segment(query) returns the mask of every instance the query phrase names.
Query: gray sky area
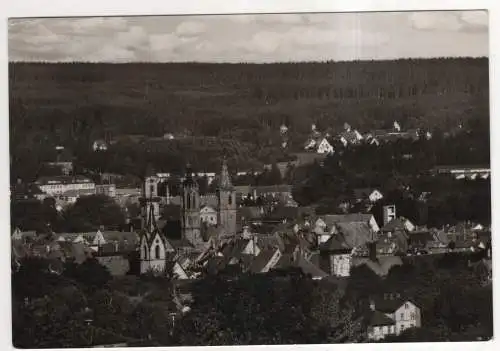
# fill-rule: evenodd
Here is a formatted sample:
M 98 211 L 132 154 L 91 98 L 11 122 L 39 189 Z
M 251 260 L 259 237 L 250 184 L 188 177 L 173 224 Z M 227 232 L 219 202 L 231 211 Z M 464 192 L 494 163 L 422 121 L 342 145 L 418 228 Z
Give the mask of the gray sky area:
M 165 62 L 194 61 L 217 62 L 253 62 L 382 59 L 420 57 L 488 56 L 488 14 L 484 11 L 448 11 L 442 12 L 347 13 L 319 14 L 188 16 L 77 18 L 10 19 L 9 24 L 9 60 L 14 61 L 50 61 L 54 62 L 73 61 L 114 62 Z

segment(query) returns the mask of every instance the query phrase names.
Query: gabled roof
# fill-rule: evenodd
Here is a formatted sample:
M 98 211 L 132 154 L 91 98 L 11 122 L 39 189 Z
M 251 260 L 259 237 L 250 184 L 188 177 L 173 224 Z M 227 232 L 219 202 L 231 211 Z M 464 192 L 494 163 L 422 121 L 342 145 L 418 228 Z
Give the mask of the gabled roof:
M 375 262 L 367 257 L 353 257 L 352 262 L 352 266 L 359 266 L 364 264 L 378 275 L 381 276 L 386 276 L 389 272 L 392 267 L 398 265 L 398 266 L 403 264 L 402 259 L 398 256 L 379 256 Z
M 375 311 L 371 311 L 371 315 L 369 319 L 368 325 L 372 327 L 379 326 L 388 326 L 395 325 L 396 323 L 393 319 L 389 317 L 385 314 L 376 310 Z
M 383 232 L 392 232 L 397 230 L 406 231 L 406 227 L 405 223 L 409 220 L 399 217 L 392 220 L 381 228 L 382 233 Z
M 259 254 L 253 261 L 250 267 L 251 272 L 256 273 L 260 273 L 274 256 L 276 253 L 277 249 L 263 249 Z
M 311 275 L 313 279 L 321 279 L 329 275 L 301 255 L 298 255 L 295 265 L 301 269 L 303 273 L 307 275 Z
M 367 223 L 373 218 L 373 214 L 354 213 L 350 213 L 352 214 L 333 214 L 321 216 L 320 217 L 325 223 L 328 227 L 332 227 L 333 225 L 337 223 L 350 222 L 363 222 Z
M 347 245 L 352 248 L 361 246 L 366 244 L 366 243 L 374 241 L 374 236 L 368 224 L 364 222 L 340 222 L 336 224 L 338 229 L 342 234 L 344 238 Z
M 348 252 L 352 250 L 352 247 L 351 247 L 347 244 L 343 235 L 339 234 L 333 234 L 328 240 L 320 245 L 320 251 L 337 252 L 341 251 L 344 252 Z
M 376 310 L 386 313 L 393 313 L 403 305 L 409 300 L 402 297 L 398 297 L 394 296 L 395 297 L 380 298 L 380 297 L 375 299 L 375 306 Z

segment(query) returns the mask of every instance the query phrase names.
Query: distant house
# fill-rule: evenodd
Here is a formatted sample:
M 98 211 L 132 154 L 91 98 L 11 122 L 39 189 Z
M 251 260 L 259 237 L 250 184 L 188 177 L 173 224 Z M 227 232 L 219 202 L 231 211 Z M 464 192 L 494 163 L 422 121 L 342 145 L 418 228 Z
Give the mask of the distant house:
M 356 145 L 360 143 L 364 138 L 363 135 L 356 130 L 350 129 L 348 129 L 341 133 L 338 137 L 340 142 L 346 147 L 349 145 Z
M 38 178 L 34 184 L 38 186 L 43 192 L 52 196 L 56 195 L 60 195 L 68 191 L 93 191 L 95 194 L 95 183 L 90 179 L 86 177 L 82 176 L 55 176 L 51 177 L 42 177 Z
M 116 197 L 116 185 L 114 184 L 96 184 L 95 189 L 96 194 L 99 194 L 107 196 L 114 198 Z
M 377 189 L 365 188 L 356 188 L 358 189 L 354 189 L 354 193 L 356 201 L 363 201 L 367 200 L 371 202 L 372 203 L 374 203 L 380 200 L 384 197 L 382 193 Z
M 316 138 L 313 138 L 307 141 L 304 148 L 307 151 L 313 151 L 318 154 L 332 154 L 334 151 L 334 149 L 328 138 L 324 137 L 320 137 Z
M 205 223 L 211 225 L 216 225 L 217 223 L 217 211 L 211 206 L 205 205 L 207 206 L 203 206 L 200 210 L 200 218 L 202 223 Z
M 457 179 L 480 179 L 488 179 L 491 175 L 491 169 L 489 165 L 462 166 L 444 165 L 434 167 L 431 171 L 431 174 L 436 175 L 449 175 Z
M 95 140 L 92 145 L 92 149 L 97 152 L 100 151 L 105 151 L 109 148 L 108 147 L 107 143 L 103 140 Z
M 403 298 L 398 294 L 386 293 L 383 298 L 372 299 L 370 306 L 372 313 L 372 318 L 375 318 L 374 323 L 368 327 L 368 338 L 371 340 L 379 340 L 384 338 L 388 335 L 398 335 L 407 329 L 412 328 L 417 328 L 421 327 L 421 312 L 419 307 L 411 301 Z M 381 313 L 392 320 L 392 325 L 389 320 L 384 318 Z
M 350 220 L 352 221 L 339 221 L 331 224 L 331 228 L 327 233 L 323 232 L 317 231 L 321 264 L 321 268 L 332 275 L 346 277 L 350 275 L 350 270 L 352 266 L 352 258 L 356 250 L 373 244 L 376 239 L 374 232 L 368 221 Z M 325 242 L 325 238 L 328 238 Z

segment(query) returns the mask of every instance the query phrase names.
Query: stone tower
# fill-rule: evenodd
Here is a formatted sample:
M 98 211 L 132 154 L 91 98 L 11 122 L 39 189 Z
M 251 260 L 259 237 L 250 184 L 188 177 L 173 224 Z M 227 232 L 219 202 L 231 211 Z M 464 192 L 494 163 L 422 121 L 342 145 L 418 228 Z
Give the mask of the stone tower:
M 159 179 L 154 173 L 153 169 L 149 167 L 145 178 L 143 191 L 143 195 L 141 199 L 142 217 L 142 228 L 150 233 L 154 230 L 154 226 L 160 217 L 160 199 L 158 196 L 158 187 Z
M 218 207 L 217 211 L 218 215 L 218 223 L 223 232 L 223 235 L 230 236 L 234 236 L 236 233 L 236 213 L 237 209 L 236 204 L 236 193 L 231 181 L 231 178 L 227 166 L 226 160 L 224 158 L 217 191 L 218 201 Z
M 181 208 L 181 217 L 182 235 L 184 239 L 186 239 L 196 247 L 203 243 L 203 240 L 201 234 L 200 201 L 199 186 L 193 177 L 193 173 L 191 167 L 188 165 L 183 185 Z

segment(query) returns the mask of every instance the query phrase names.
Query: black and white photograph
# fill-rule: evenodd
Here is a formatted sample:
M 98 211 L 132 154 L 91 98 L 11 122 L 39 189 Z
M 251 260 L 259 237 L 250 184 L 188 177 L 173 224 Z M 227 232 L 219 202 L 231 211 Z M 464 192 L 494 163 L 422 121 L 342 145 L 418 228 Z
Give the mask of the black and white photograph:
M 50 17 L 12 17 L 8 19 L 8 84 L 9 143 L 10 233 L 12 346 L 23 349 L 60 348 L 275 345 L 378 343 L 465 342 L 484 343 L 493 339 L 492 210 L 491 206 L 489 12 L 477 10 L 347 12 Z

